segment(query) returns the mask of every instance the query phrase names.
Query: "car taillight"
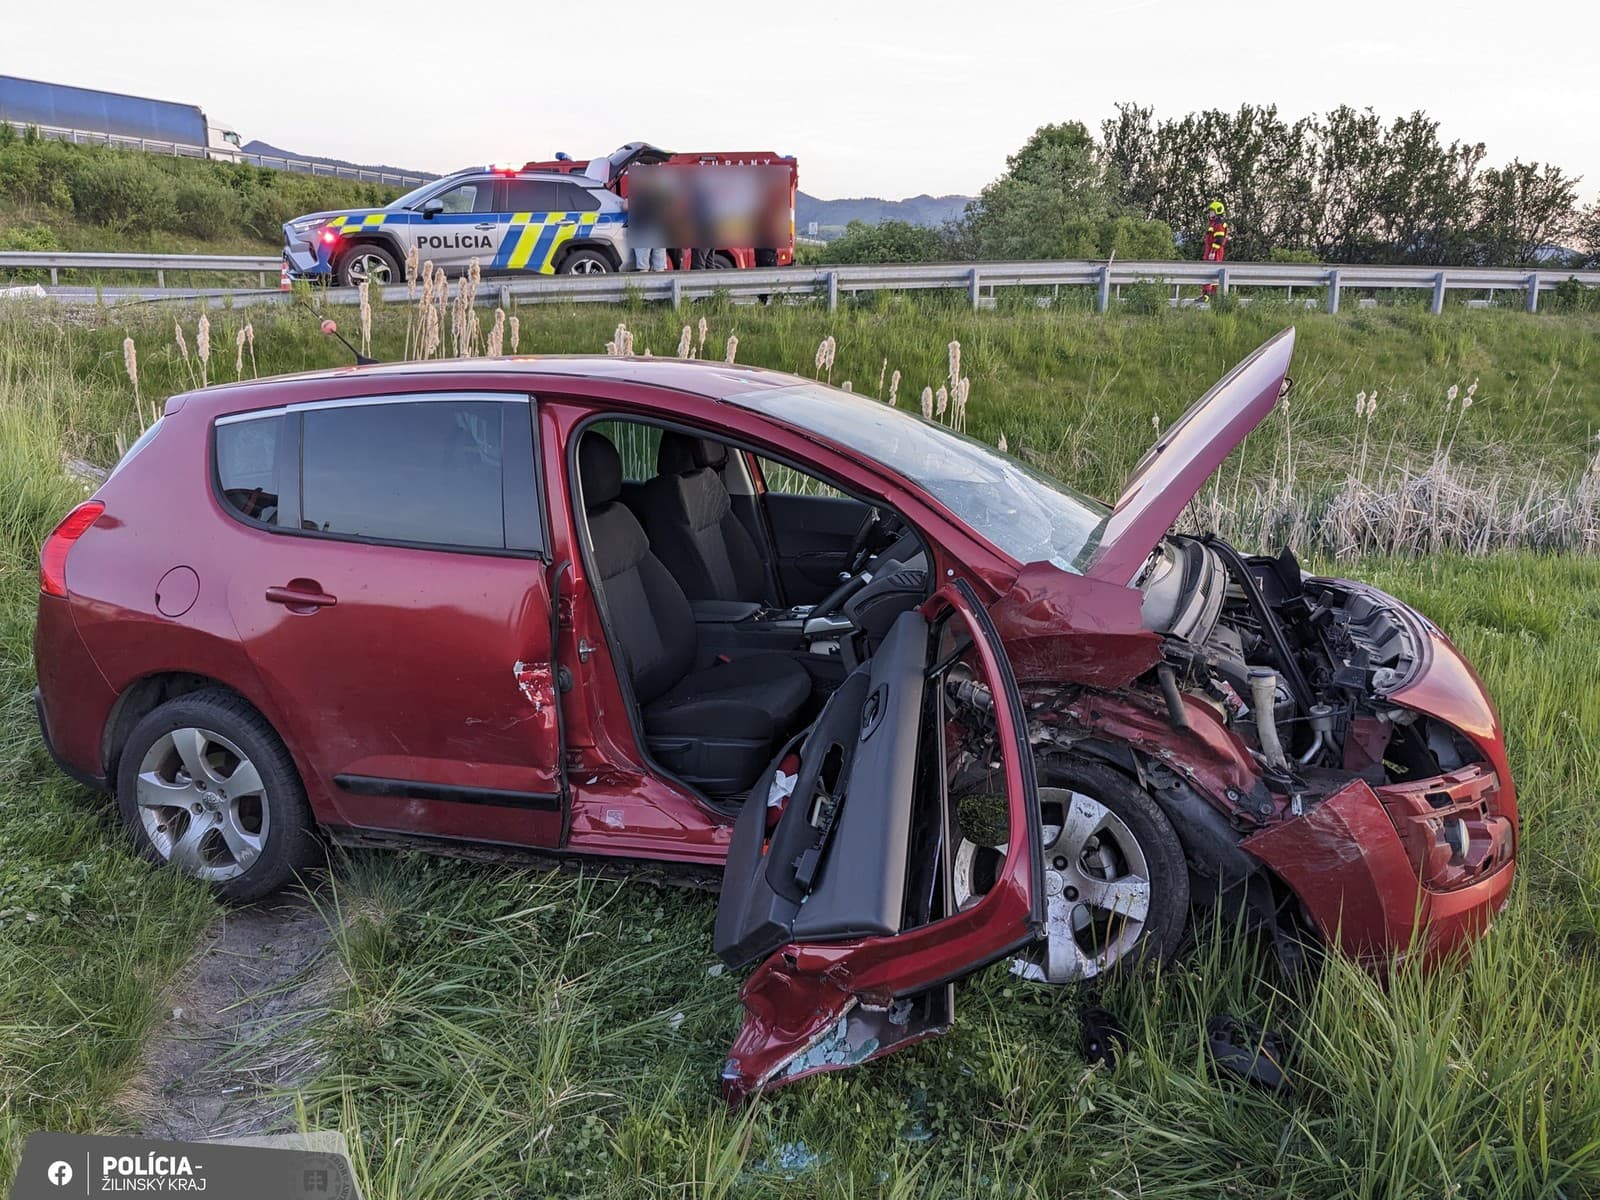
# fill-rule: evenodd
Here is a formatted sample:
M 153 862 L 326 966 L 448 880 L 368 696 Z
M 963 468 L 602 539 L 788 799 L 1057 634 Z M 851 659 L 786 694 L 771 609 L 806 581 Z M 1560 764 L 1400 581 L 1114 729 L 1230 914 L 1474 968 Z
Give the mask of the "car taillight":
M 91 500 L 78 505 L 60 522 L 42 544 L 40 560 L 40 589 L 47 595 L 62 597 L 67 595 L 65 572 L 67 557 L 75 541 L 91 527 L 104 511 L 105 504 Z

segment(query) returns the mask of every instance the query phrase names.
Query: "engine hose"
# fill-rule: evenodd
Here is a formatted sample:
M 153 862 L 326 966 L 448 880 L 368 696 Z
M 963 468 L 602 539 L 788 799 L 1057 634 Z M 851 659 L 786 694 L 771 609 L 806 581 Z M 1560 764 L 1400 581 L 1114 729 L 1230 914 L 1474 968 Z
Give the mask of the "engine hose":
M 1281 626 L 1260 590 L 1245 561 L 1235 548 L 1214 534 L 1209 534 L 1202 540 L 1220 555 L 1229 573 L 1244 593 L 1269 639 L 1296 704 L 1302 713 L 1309 713 L 1314 700 L 1311 690 L 1287 642 Z
M 1169 721 L 1176 730 L 1188 730 L 1190 726 L 1172 667 L 1165 662 L 1156 667 L 1156 676 L 1168 710 Z

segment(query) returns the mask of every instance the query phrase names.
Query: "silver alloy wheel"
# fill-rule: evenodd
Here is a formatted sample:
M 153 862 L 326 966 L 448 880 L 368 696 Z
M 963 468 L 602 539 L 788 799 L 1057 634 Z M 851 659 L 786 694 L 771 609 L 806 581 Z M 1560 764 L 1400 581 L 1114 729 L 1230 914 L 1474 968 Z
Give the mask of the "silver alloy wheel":
M 353 285 L 365 281 L 386 286 L 390 281 L 390 269 L 383 257 L 373 252 L 358 250 L 354 252 L 346 271 Z
M 1042 831 L 1047 931 L 1045 942 L 1014 962 L 1014 972 L 1028 979 L 1058 984 L 1088 979 L 1104 973 L 1135 947 L 1144 929 L 1150 906 L 1150 873 L 1145 854 L 1125 822 L 1092 796 L 1064 788 L 1040 787 L 1039 794 L 1045 820 Z M 959 910 L 974 904 L 991 888 L 1007 847 L 982 845 L 963 838 L 957 849 L 953 870 L 955 898 Z
M 603 274 L 610 273 L 605 263 L 593 258 L 584 258 L 575 262 L 570 273 L 578 275 Z
M 159 737 L 143 756 L 136 782 L 136 803 L 143 827 L 159 856 L 190 876 L 213 882 L 226 881 L 245 872 L 259 857 L 269 832 L 269 810 L 260 771 L 234 743 L 211 730 L 185 726 Z

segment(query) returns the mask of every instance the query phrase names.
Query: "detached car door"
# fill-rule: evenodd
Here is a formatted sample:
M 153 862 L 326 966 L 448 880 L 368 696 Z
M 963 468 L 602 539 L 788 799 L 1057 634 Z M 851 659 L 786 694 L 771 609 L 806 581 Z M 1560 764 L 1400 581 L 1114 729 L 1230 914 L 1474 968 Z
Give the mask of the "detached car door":
M 1012 673 L 990 619 L 965 581 L 957 581 L 897 620 L 875 655 L 845 678 L 799 746 L 793 789 L 773 821 L 783 788 L 768 795 L 776 770 L 759 780 L 735 825 L 716 920 L 715 949 L 730 967 L 759 963 L 741 991 L 746 1017 L 721 1075 L 724 1095 L 732 1102 L 811 1074 L 856 1065 L 949 1029 L 953 1019 L 954 980 L 1040 939 L 1045 928 L 1040 809 L 1025 716 Z M 976 797 L 998 807 L 1006 823 L 1005 854 L 983 896 L 957 912 L 952 877 L 957 801 Z

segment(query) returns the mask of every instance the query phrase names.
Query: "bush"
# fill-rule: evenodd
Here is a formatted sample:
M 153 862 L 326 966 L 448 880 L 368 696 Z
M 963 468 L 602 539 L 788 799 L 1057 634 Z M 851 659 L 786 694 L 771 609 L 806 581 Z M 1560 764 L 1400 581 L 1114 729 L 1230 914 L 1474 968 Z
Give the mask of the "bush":
M 171 178 L 140 156 L 128 152 L 84 158 L 70 184 L 74 210 L 80 219 L 121 231 L 144 231 L 175 228 L 177 224 L 176 188 Z
M 284 221 L 310 211 L 381 206 L 398 194 L 396 189 L 338 179 L 302 176 L 249 165 L 166 158 L 128 150 L 82 146 L 26 134 L 0 140 L 0 201 L 11 207 L 41 206 L 120 233 L 161 230 L 202 239 L 246 236 L 277 245 Z M 106 239 L 105 249 L 117 249 L 114 239 Z
M 15 227 L 0 232 L 0 248 L 17 251 L 53 251 L 61 248 L 58 240 L 53 230 L 46 226 L 36 224 Z
M 177 184 L 175 195 L 176 222 L 174 227 L 201 237 L 214 238 L 238 234 L 245 212 L 245 205 L 238 193 L 221 183 L 201 177 L 182 181 Z
M 855 219 L 848 224 L 845 234 L 822 248 L 819 260 L 826 263 L 903 263 L 936 261 L 949 256 L 944 240 L 939 231 L 900 220 L 890 219 L 872 225 Z

